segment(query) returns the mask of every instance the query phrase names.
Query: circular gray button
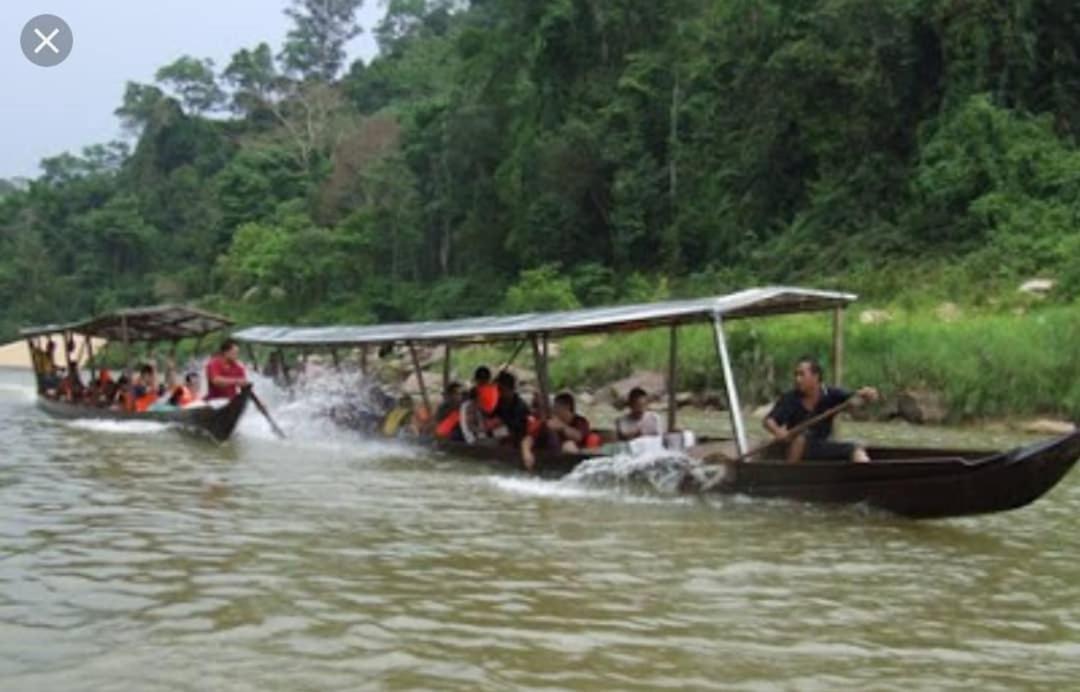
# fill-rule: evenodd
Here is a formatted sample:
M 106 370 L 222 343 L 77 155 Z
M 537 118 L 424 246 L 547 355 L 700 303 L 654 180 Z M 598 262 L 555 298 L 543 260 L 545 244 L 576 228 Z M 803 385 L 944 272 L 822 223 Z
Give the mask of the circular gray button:
M 68 24 L 62 18 L 49 14 L 42 14 L 31 19 L 24 27 L 21 34 L 21 45 L 24 55 L 33 63 L 42 67 L 50 67 L 60 64 L 69 56 L 73 47 L 73 35 Z

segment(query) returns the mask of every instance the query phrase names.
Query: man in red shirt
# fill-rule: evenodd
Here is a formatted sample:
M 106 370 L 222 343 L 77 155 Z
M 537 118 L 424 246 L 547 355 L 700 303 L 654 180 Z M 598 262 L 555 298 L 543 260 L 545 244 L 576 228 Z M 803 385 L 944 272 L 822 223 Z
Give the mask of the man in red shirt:
M 216 399 L 231 399 L 239 394 L 241 388 L 249 384 L 244 366 L 239 362 L 239 346 L 233 339 L 225 339 L 218 354 L 212 357 L 206 367 L 206 378 L 208 386 L 207 400 Z

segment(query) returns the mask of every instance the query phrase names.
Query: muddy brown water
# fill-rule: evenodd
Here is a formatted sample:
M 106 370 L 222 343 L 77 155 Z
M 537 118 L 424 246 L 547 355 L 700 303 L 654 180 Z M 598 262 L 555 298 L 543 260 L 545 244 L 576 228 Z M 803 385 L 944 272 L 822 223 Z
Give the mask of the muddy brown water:
M 636 489 L 583 487 L 528 478 L 404 448 L 367 443 L 311 422 L 303 410 L 276 407 L 293 439 L 275 443 L 259 419 L 247 418 L 234 441 L 221 447 L 154 426 L 59 423 L 37 412 L 24 376 L 2 372 L 0 383 L 0 688 L 13 690 L 642 689 L 1077 689 L 1080 684 L 1080 474 L 1075 472 L 1041 502 L 1010 514 L 920 524 L 851 508 L 839 510 L 738 498 L 704 501 Z M 977 431 L 854 427 L 858 435 L 946 445 L 984 436 Z

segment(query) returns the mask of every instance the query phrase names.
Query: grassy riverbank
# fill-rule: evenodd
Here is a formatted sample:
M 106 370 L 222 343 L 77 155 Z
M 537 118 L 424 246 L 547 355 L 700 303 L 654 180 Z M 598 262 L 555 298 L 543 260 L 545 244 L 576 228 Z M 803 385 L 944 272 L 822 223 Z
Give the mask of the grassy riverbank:
M 1076 357 L 1080 336 L 1080 306 L 1055 306 L 1026 310 L 1022 314 L 954 311 L 950 316 L 931 308 L 904 310 L 887 308 L 888 321 L 863 325 L 858 317 L 865 308 L 852 308 L 846 322 L 846 383 L 875 385 L 888 395 L 913 386 L 941 392 L 948 406 L 950 422 L 1011 416 L 1054 415 L 1080 419 L 1080 360 Z M 790 364 L 803 353 L 816 355 L 830 368 L 831 316 L 823 314 L 732 323 L 730 336 L 740 387 L 746 404 L 766 402 L 788 383 Z M 556 388 L 588 389 L 597 387 L 642 369 L 667 371 L 668 332 L 660 329 L 655 332 L 564 340 L 551 367 L 551 377 Z M 679 390 L 718 389 L 720 383 L 712 332 L 706 327 L 688 327 L 679 331 Z M 455 370 L 462 375 L 478 363 L 496 364 L 506 357 L 506 350 L 471 349 L 455 358 Z M 516 362 L 530 368 L 532 355 L 523 351 Z

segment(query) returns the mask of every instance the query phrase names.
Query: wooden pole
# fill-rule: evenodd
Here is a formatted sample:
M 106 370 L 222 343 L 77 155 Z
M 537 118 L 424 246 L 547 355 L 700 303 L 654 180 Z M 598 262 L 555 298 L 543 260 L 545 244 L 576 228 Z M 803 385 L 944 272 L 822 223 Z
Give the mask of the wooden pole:
M 97 370 L 95 360 L 95 356 L 92 343 L 92 337 L 88 335 L 84 338 L 88 356 L 88 363 L 90 370 L 91 378 L 91 382 L 96 381 L 97 377 Z
M 279 362 L 280 372 L 287 387 L 292 385 L 287 364 L 285 359 L 285 355 L 282 349 L 278 347 L 277 352 Z
M 361 372 L 365 377 L 368 373 L 368 347 L 364 345 L 361 349 L 361 357 L 360 364 Z
M 541 416 L 546 419 L 550 415 L 549 404 L 549 392 L 547 383 L 547 379 L 544 374 L 545 361 L 540 342 L 536 335 L 530 335 L 536 370 L 539 390 L 541 397 L 541 403 L 540 408 Z
M 730 358 L 723 329 L 722 318 L 720 314 L 715 314 L 714 319 L 714 334 L 716 347 L 722 370 L 733 432 L 737 449 L 740 456 L 748 452 L 748 447 L 740 403 Z
M 64 332 L 62 336 L 64 343 L 65 365 L 69 378 L 71 374 L 70 370 L 71 370 L 70 366 L 72 362 L 72 356 L 70 347 L 72 338 L 68 332 Z
M 339 355 L 337 349 L 331 349 L 330 351 L 332 359 L 333 364 L 336 371 L 340 371 L 340 360 Z
M 426 408 L 430 415 L 434 412 L 425 383 L 419 357 L 414 344 L 410 340 L 408 347 L 417 377 L 423 401 Z
M 444 392 L 448 388 L 451 379 L 452 357 L 452 351 L 450 343 L 445 343 L 444 348 L 443 373 L 442 372 L 443 388 Z
M 670 432 L 676 430 L 677 420 L 677 404 L 676 389 L 677 367 L 678 341 L 678 326 L 673 324 L 670 329 L 669 350 L 669 363 L 667 380 L 668 396 L 668 406 L 667 431 Z
M 846 308 L 842 307 L 836 307 L 833 312 L 833 329 L 832 362 L 833 382 L 834 386 L 839 387 L 843 386 L 844 374 L 844 317 Z
M 245 345 L 245 350 L 248 356 L 249 362 L 251 366 L 253 371 L 259 375 L 260 371 L 257 360 L 256 354 L 252 345 L 249 343 Z
M 31 364 L 35 374 L 35 378 L 38 394 L 42 393 L 44 389 L 43 384 L 43 373 L 40 368 L 41 361 L 41 357 L 36 354 L 38 350 L 35 342 L 32 338 L 27 338 L 27 344 L 30 352 L 31 360 Z
M 127 325 L 127 319 L 125 314 L 121 314 L 121 321 L 122 339 L 124 347 L 124 373 L 130 383 L 132 369 L 130 337 Z

